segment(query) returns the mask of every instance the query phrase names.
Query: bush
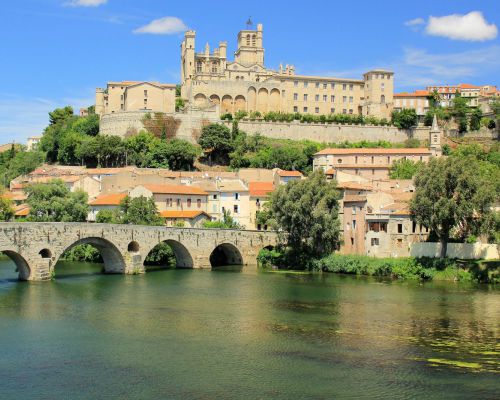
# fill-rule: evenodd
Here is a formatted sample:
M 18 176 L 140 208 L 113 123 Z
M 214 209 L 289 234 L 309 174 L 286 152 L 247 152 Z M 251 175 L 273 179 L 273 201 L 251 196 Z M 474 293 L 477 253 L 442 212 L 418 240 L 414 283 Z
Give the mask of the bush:
M 98 250 L 92 246 L 88 244 L 84 244 L 75 246 L 68 250 L 60 257 L 66 261 L 92 262 L 95 263 L 102 263 L 103 261 L 101 256 Z
M 275 266 L 279 266 L 283 264 L 283 257 L 282 253 L 277 250 L 264 248 L 259 253 L 257 257 L 257 261 L 259 266 L 263 268 L 270 268 Z

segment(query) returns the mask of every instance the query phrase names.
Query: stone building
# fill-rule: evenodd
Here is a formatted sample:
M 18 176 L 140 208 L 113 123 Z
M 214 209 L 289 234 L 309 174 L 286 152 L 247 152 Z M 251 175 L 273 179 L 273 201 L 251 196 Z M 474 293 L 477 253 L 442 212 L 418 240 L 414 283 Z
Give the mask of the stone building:
M 422 118 L 429 110 L 430 105 L 428 97 L 429 96 L 429 92 L 425 90 L 416 90 L 412 93 L 404 92 L 394 94 L 394 110 L 400 111 L 404 109 L 414 109 L 419 117 Z
M 371 115 L 382 118 L 389 118 L 392 110 L 393 100 L 394 75 L 392 71 L 380 70 L 367 71 L 361 79 L 344 79 L 318 76 L 296 75 L 294 65 L 279 66 L 279 70 L 267 69 L 264 63 L 263 30 L 262 24 L 258 24 L 256 29 L 247 29 L 239 32 L 233 61 L 227 59 L 227 42 L 220 42 L 218 47 L 211 51 L 210 46 L 206 44 L 203 52 L 196 52 L 196 31 L 186 31 L 181 47 L 181 74 L 182 96 L 195 106 L 203 108 L 213 105 L 219 105 L 221 113 L 232 113 L 240 111 L 264 113 L 270 111 L 293 113 L 329 114 L 335 113 Z
M 133 198 L 142 196 L 149 198 L 153 198 L 159 212 L 166 211 L 184 211 L 188 210 L 207 211 L 207 199 L 208 193 L 199 188 L 183 185 L 161 185 L 148 184 L 144 185 L 139 185 L 130 191 L 129 196 Z

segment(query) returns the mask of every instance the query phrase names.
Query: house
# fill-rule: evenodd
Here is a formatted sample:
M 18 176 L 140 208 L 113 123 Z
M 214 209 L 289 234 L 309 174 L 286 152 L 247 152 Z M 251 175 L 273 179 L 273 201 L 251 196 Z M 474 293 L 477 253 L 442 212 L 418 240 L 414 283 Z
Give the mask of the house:
M 220 208 L 222 215 L 226 212 L 229 212 L 233 219 L 241 225 L 245 227 L 250 227 L 249 198 L 249 191 L 247 186 L 240 180 L 220 180 L 216 182 L 220 195 Z
M 207 201 L 208 193 L 200 188 L 184 185 L 177 185 L 173 184 L 169 185 L 153 185 L 147 184 L 145 185 L 140 185 L 131 190 L 129 194 L 131 198 L 143 196 L 149 198 L 153 198 L 159 212 L 160 211 L 181 211 L 190 210 L 207 211 Z
M 116 193 L 110 194 L 101 195 L 96 198 L 88 203 L 90 208 L 87 219 L 87 221 L 91 222 L 95 222 L 98 213 L 103 210 L 111 210 L 119 208 L 121 201 L 126 198 L 127 194 L 125 193 Z
M 249 229 L 266 230 L 268 229 L 267 225 L 263 226 L 257 223 L 256 218 L 257 212 L 262 211 L 265 203 L 267 202 L 270 195 L 274 190 L 274 182 L 249 182 L 248 186 L 249 190 L 249 208 L 250 222 L 248 227 Z
M 173 210 L 171 211 L 161 211 L 160 216 L 165 219 L 165 225 L 174 227 L 177 226 L 181 227 L 198 228 L 202 227 L 204 221 L 211 221 L 211 216 L 203 211 L 190 210 L 180 211 Z
M 281 184 L 286 184 L 291 181 L 295 180 L 299 180 L 303 178 L 303 174 L 299 171 L 289 171 L 278 169 L 277 168 L 273 170 L 273 178 L 274 184 L 276 187 Z

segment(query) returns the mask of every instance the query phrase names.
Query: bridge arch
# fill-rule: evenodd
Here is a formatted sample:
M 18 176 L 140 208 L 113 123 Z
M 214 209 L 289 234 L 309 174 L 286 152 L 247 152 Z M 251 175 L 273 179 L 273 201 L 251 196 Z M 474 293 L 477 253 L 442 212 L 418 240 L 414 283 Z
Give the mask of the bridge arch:
M 110 241 L 106 239 L 98 237 L 88 237 L 86 238 L 82 238 L 74 242 L 63 251 L 55 260 L 54 267 L 62 255 L 67 251 L 78 245 L 87 244 L 91 245 L 98 250 L 102 258 L 104 265 L 104 273 L 125 273 L 126 269 L 126 265 L 122 253 L 116 245 Z
M 9 250 L 0 251 L 11 259 L 14 263 L 16 267 L 16 271 L 18 272 L 18 279 L 24 281 L 29 280 L 31 273 L 31 269 L 25 258 L 22 255 L 15 251 Z
M 174 240 L 170 239 L 166 239 L 156 244 L 152 247 L 146 252 L 144 252 L 144 261 L 147 256 L 151 253 L 156 246 L 162 243 L 168 244 L 172 250 L 174 254 L 176 261 L 176 268 L 181 268 L 185 269 L 194 268 L 194 261 L 192 256 L 190 252 L 181 242 Z
M 242 255 L 239 249 L 234 245 L 230 243 L 221 243 L 212 251 L 209 258 L 211 266 L 214 267 L 224 266 L 231 265 L 242 265 L 244 264 Z

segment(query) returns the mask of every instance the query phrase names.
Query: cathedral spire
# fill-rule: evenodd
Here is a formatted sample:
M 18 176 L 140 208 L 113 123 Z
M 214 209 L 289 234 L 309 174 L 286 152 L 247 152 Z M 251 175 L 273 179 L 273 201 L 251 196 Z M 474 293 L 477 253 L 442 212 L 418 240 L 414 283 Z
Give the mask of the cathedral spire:
M 251 19 L 251 18 L 250 16 L 246 23 L 247 29 L 249 30 L 253 27 L 253 23 Z

